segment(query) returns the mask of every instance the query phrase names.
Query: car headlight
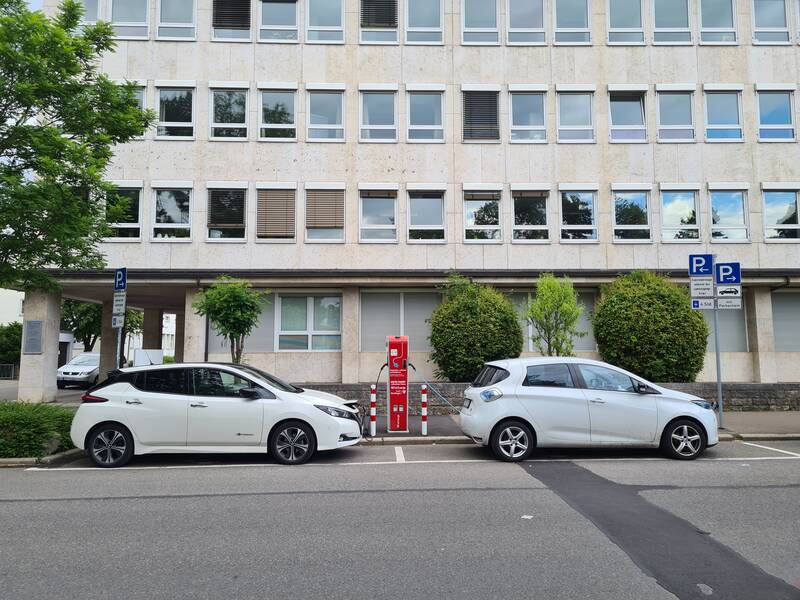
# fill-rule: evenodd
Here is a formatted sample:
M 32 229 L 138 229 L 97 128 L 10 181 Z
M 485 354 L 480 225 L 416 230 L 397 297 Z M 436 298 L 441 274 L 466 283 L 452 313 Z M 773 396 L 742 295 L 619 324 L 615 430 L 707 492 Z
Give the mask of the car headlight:
M 345 410 L 331 406 L 325 405 L 315 405 L 315 407 L 331 416 L 340 418 L 351 419 L 353 418 L 353 414 Z
M 691 402 L 700 407 L 707 410 L 711 410 L 713 409 L 713 405 L 709 402 L 704 400 L 692 400 Z
M 502 396 L 502 392 L 495 388 L 491 388 L 481 392 L 480 395 L 481 399 L 485 402 L 491 402 L 496 400 Z

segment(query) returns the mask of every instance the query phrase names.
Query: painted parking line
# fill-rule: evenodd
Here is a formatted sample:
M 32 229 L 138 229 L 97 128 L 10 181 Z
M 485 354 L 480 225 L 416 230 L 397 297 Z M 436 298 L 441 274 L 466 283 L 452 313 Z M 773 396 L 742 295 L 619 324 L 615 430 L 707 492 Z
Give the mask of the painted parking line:
M 406 461 L 403 451 L 402 447 L 398 446 L 394 447 L 395 452 L 396 462 L 399 463 L 405 463 Z
M 779 453 L 788 455 L 796 458 L 800 458 L 800 453 L 792 452 L 772 447 L 764 445 L 747 442 L 741 442 L 745 445 L 759 448 L 768 450 Z

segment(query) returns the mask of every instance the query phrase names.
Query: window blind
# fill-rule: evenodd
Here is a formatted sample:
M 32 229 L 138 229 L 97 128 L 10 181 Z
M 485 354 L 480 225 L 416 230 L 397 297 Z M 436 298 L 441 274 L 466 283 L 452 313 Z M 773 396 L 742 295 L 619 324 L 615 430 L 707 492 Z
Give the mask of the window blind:
M 295 190 L 279 189 L 264 189 L 258 190 L 257 205 L 257 238 L 290 239 L 295 238 Z
M 361 28 L 397 28 L 398 24 L 398 19 L 397 0 L 361 0 Z
M 306 190 L 306 227 L 309 229 L 342 229 L 344 226 L 344 190 Z
M 251 17 L 250 0 L 213 0 L 213 6 L 212 27 L 220 29 L 250 29 Z
M 209 191 L 208 203 L 208 226 L 216 229 L 235 228 L 240 228 L 244 225 L 245 219 L 245 202 L 246 190 L 241 189 L 231 190 L 225 190 L 213 189 Z
M 463 140 L 476 139 L 499 140 L 498 97 L 498 92 L 488 91 L 470 91 L 463 93 Z

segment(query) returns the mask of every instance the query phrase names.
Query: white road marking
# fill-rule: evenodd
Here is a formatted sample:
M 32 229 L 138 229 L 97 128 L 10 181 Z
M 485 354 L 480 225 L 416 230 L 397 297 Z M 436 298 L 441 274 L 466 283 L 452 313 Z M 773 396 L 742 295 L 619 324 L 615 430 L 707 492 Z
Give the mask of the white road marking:
M 784 450 L 763 445 L 753 443 L 749 442 L 741 442 L 745 445 L 751 446 L 776 452 L 788 455 L 793 457 L 800 458 L 800 453 L 797 453 Z
M 399 463 L 405 463 L 406 461 L 402 448 L 403 447 L 397 446 L 394 448 L 395 452 L 396 462 Z
M 533 519 L 533 515 L 522 515 L 521 519 L 529 520 Z

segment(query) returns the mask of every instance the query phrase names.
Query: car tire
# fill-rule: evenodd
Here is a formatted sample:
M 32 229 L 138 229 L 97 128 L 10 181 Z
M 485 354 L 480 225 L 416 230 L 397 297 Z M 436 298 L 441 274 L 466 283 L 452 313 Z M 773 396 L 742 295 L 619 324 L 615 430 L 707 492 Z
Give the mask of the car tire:
M 490 438 L 490 445 L 496 457 L 504 462 L 516 462 L 524 460 L 530 456 L 535 446 L 535 436 L 530 427 L 522 421 L 511 420 L 503 422 L 494 428 Z
M 294 420 L 282 423 L 275 428 L 270 437 L 268 445 L 268 452 L 276 462 L 286 465 L 299 465 L 308 462 L 315 452 L 317 444 L 314 432 L 310 425 L 301 421 Z
M 133 438 L 127 428 L 117 423 L 106 423 L 97 426 L 91 430 L 86 439 L 85 451 L 95 466 L 103 468 L 114 468 L 121 467 L 128 463 L 133 455 Z
M 666 427 L 662 436 L 661 449 L 668 457 L 679 460 L 693 460 L 697 458 L 705 451 L 707 444 L 707 439 L 703 428 L 694 421 L 687 419 L 680 419 L 671 423 Z

